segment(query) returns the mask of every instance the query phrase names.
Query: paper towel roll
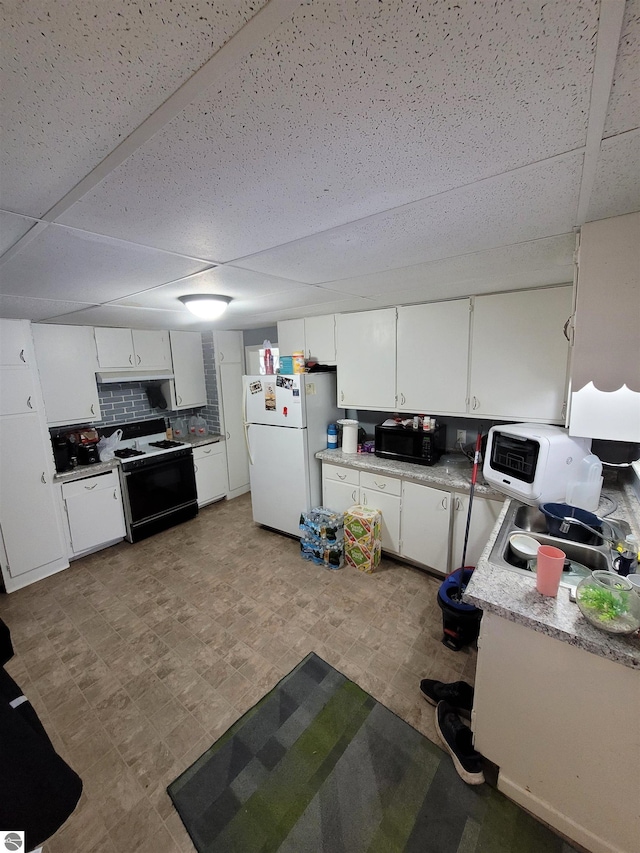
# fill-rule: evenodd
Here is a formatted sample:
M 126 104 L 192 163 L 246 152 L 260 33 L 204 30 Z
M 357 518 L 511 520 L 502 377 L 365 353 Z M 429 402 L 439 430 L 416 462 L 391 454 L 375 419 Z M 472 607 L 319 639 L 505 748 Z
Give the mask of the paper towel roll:
M 357 449 L 358 429 L 359 423 L 357 420 L 349 419 L 340 419 L 336 422 L 342 426 L 342 449 L 343 453 L 357 453 Z

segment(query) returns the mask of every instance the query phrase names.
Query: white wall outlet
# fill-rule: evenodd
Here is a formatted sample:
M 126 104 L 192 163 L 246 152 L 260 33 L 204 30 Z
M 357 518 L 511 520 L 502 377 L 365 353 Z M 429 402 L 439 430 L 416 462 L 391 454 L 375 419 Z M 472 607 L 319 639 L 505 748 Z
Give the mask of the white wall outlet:
M 465 445 L 466 441 L 466 430 L 462 429 L 458 429 L 457 432 L 457 443 Z

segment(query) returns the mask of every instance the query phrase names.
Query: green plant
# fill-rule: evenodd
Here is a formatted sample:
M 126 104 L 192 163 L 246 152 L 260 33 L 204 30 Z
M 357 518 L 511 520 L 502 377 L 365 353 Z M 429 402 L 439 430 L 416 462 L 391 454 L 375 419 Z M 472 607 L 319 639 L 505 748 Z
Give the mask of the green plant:
M 604 622 L 609 622 L 621 616 L 627 611 L 628 599 L 629 592 L 623 591 L 614 592 L 591 585 L 587 585 L 581 589 L 580 600 L 583 606 L 598 612 L 598 619 Z

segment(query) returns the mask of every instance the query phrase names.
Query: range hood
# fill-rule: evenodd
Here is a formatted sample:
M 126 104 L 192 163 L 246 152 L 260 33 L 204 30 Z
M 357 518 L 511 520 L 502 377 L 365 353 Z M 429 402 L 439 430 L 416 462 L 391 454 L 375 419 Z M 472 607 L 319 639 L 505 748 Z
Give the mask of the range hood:
M 174 375 L 172 371 L 168 369 L 167 370 L 147 371 L 135 370 L 109 371 L 102 371 L 96 372 L 96 379 L 99 384 L 108 384 L 153 381 L 173 379 Z

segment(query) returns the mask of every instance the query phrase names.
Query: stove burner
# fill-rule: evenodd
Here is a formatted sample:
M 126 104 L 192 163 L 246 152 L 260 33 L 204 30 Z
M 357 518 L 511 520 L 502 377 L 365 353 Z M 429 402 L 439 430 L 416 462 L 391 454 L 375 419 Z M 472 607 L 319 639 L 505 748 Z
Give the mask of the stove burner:
M 160 441 L 154 442 L 149 442 L 149 446 L 155 447 L 163 449 L 169 449 L 182 446 L 184 443 L 168 440 L 164 440 Z
M 123 448 L 125 449 L 115 450 L 114 455 L 119 458 L 127 459 L 127 458 L 145 455 L 143 451 L 132 449 L 134 448 Z

